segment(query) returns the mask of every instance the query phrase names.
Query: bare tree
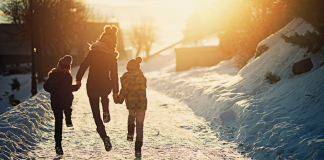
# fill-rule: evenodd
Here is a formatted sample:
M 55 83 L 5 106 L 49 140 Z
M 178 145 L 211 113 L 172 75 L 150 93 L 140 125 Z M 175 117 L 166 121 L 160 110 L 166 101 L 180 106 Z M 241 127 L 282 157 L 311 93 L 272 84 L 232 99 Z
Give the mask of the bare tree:
M 136 56 L 137 57 L 143 49 L 146 53 L 146 58 L 150 58 L 150 54 L 149 54 L 153 43 L 157 42 L 157 35 L 156 37 L 157 28 L 154 24 L 153 21 L 145 19 L 142 19 L 140 22 L 132 25 L 131 31 L 129 35 L 129 39 L 134 47 L 137 49 Z
M 53 64 L 56 64 L 58 58 L 65 54 L 69 54 L 78 40 L 83 34 L 85 30 L 85 24 L 90 16 L 89 10 L 83 2 L 78 0 L 34 0 L 33 11 L 30 8 L 31 0 L 2 0 L 2 5 L 0 9 L 8 22 L 13 23 L 18 29 L 12 34 L 26 39 L 24 41 L 30 41 L 32 35 L 34 38 L 35 49 L 37 49 L 36 54 L 36 70 L 38 74 L 38 80 L 42 80 L 49 68 L 53 67 Z M 34 34 L 30 35 L 30 26 L 31 15 L 33 15 L 34 22 L 33 25 Z

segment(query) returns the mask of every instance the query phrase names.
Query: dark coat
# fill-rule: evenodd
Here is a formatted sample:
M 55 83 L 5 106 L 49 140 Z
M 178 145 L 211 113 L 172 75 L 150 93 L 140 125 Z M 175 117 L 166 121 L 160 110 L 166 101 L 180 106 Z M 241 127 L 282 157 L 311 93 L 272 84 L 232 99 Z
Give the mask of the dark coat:
M 76 85 L 72 85 L 72 77 L 69 71 L 70 70 L 58 69 L 54 69 L 50 72 L 49 77 L 46 81 L 43 86 L 45 91 L 49 92 L 51 95 L 50 97 L 52 110 L 61 110 L 70 109 L 70 106 L 71 108 L 74 97 L 72 93 L 72 92 L 78 90 L 78 86 Z
M 111 92 L 112 89 L 114 94 L 119 92 L 118 76 L 117 57 L 114 51 L 110 51 L 112 52 L 100 50 L 92 49 L 85 58 L 80 67 L 77 73 L 76 78 L 80 82 L 84 74 L 88 67 L 90 67 L 87 82 L 87 91 L 88 97 L 99 97 L 108 96 Z

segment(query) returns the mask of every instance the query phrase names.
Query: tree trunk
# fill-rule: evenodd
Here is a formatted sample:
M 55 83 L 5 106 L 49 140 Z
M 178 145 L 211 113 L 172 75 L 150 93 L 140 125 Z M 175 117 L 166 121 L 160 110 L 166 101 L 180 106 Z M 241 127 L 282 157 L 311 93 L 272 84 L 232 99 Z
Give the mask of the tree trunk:
M 142 49 L 142 47 L 138 47 L 137 51 L 135 55 L 135 58 L 138 57 Z

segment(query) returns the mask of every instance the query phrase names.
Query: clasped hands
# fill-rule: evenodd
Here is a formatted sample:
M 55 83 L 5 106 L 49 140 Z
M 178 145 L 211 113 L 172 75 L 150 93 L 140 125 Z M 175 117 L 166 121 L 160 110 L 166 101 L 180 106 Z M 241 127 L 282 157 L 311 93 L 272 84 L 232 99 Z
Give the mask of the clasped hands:
M 77 82 L 78 88 L 79 90 L 81 86 L 81 81 L 77 81 L 79 80 L 75 81 Z

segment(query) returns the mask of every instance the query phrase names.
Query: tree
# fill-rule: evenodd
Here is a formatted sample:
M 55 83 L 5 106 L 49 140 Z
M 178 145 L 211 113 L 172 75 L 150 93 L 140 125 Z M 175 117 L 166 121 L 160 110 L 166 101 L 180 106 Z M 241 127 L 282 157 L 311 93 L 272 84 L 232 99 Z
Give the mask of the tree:
M 307 48 L 307 53 L 312 52 L 312 53 L 316 53 L 320 51 L 323 47 L 324 45 L 324 21 L 323 17 L 324 13 L 323 7 L 324 9 L 324 4 L 322 0 L 285 0 L 285 1 L 288 5 L 288 10 L 291 16 L 296 17 L 302 18 L 313 26 L 315 31 L 310 32 L 310 31 L 307 32 L 303 35 L 296 33 L 290 36 L 288 36 L 282 35 L 282 38 L 287 42 L 293 44 L 291 45 L 296 45 L 302 48 Z
M 31 40 L 30 29 L 30 17 L 32 14 L 34 18 L 33 28 L 34 46 L 36 49 L 36 70 L 38 74 L 38 80 L 42 81 L 47 71 L 56 64 L 59 58 L 66 54 L 70 54 L 73 47 L 84 32 L 84 25 L 90 16 L 89 10 L 82 1 L 74 0 L 34 0 L 33 11 L 33 15 L 30 6 L 31 0 L 3 0 L 2 6 L 0 8 L 8 22 L 13 23 L 18 28 L 17 32 L 13 33 L 14 36 L 19 36 L 25 39 L 27 42 Z
M 150 57 L 150 53 L 149 55 L 153 42 L 154 44 L 157 40 L 156 31 L 157 33 L 157 28 L 151 20 L 143 19 L 145 20 L 142 20 L 138 23 L 133 24 L 131 28 L 131 31 L 129 35 L 129 39 L 133 46 L 137 49 L 136 56 L 137 57 L 143 49 L 146 53 L 146 58 L 148 58 Z

